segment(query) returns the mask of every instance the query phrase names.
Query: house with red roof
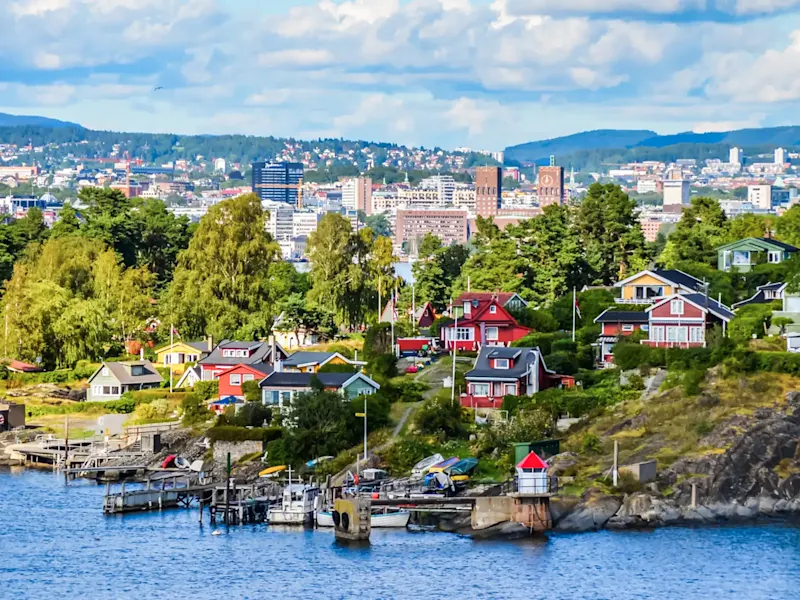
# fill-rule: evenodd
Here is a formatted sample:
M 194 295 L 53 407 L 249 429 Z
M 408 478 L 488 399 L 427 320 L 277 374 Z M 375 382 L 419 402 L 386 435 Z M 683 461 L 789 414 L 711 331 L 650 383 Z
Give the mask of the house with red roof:
M 245 396 L 242 386 L 245 382 L 252 381 L 259 382 L 273 372 L 273 365 L 268 363 L 256 363 L 252 364 L 239 364 L 225 371 L 218 376 L 219 384 L 219 399 L 232 397 L 238 400 L 244 400 Z
M 495 295 L 487 301 L 477 297 L 466 300 L 462 303 L 452 306 L 459 318 L 449 320 L 443 323 L 439 333 L 442 347 L 447 350 L 452 350 L 455 344 L 460 351 L 476 351 L 484 346 L 510 346 L 512 342 L 519 340 L 534 330 L 520 325 L 505 306 L 501 297 Z M 463 311 L 463 315 L 457 314 Z
M 463 292 L 453 303 L 453 307 L 460 307 L 464 310 L 459 314 L 468 315 L 473 309 L 477 309 L 494 300 L 495 300 L 504 308 L 512 312 L 526 308 L 528 304 L 519 294 L 512 292 L 489 292 L 479 291 L 473 292 Z

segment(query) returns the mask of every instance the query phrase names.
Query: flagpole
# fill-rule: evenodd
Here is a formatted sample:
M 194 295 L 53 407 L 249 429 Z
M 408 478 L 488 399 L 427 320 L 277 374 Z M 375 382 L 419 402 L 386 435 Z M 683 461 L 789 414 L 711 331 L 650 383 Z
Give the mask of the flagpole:
M 173 379 L 174 345 L 174 325 L 171 321 L 170 328 L 170 383 L 170 393 L 173 393 Z
M 391 352 L 393 356 L 396 356 L 395 349 L 395 333 L 394 328 L 396 300 L 396 287 L 395 291 L 392 297 L 391 304 Z
M 572 328 L 572 341 L 575 342 L 576 336 L 576 312 L 577 302 L 576 291 L 576 287 L 573 287 L 573 293 Z
M 458 333 L 458 316 L 455 305 L 454 307 L 451 297 L 451 306 L 455 317 L 453 343 L 453 357 L 451 385 L 451 405 L 454 405 L 455 387 L 456 364 Z
M 416 328 L 418 323 L 416 320 L 416 313 L 415 290 L 415 284 L 412 284 L 412 316 L 411 318 L 413 331 L 416 332 Z

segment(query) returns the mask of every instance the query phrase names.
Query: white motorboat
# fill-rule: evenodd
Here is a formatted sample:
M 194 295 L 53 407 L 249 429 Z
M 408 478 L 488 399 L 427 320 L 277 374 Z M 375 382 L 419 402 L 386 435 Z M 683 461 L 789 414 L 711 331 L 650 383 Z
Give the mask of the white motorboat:
M 268 523 L 279 525 L 313 525 L 315 502 L 320 493 L 319 487 L 302 484 L 289 484 L 284 489 L 280 505 L 268 509 Z
M 371 513 L 371 528 L 405 528 L 408 524 L 410 517 L 410 511 L 399 510 L 399 511 L 380 513 Z M 334 527 L 333 513 L 329 511 L 317 511 L 316 515 L 317 527 Z
M 425 474 L 431 467 L 443 461 L 444 457 L 439 453 L 433 455 L 422 460 L 415 464 L 412 470 L 412 475 L 420 476 Z

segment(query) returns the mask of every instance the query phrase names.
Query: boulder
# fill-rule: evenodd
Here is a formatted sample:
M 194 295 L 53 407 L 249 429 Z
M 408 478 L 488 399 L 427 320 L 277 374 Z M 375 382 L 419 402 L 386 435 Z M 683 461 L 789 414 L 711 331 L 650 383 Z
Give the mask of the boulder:
M 617 513 L 622 503 L 621 498 L 616 496 L 609 496 L 597 493 L 588 492 L 581 501 L 567 514 L 562 517 L 555 526 L 555 529 L 562 531 L 580 532 L 596 530 L 604 527 L 611 517 Z

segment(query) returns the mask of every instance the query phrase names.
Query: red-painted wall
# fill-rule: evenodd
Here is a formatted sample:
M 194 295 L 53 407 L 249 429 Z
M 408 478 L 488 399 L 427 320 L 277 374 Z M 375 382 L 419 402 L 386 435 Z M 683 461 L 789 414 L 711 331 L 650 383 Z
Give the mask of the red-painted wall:
M 676 315 L 671 312 L 671 301 L 666 302 L 660 306 L 658 306 L 651 311 L 651 318 L 673 318 L 677 319 L 702 318 L 704 314 L 702 310 L 694 305 L 684 300 L 683 303 L 683 314 L 679 315 Z
M 241 381 L 243 381 L 245 373 L 253 375 L 253 380 L 258 381 L 262 380 L 266 375 L 261 372 L 244 365 L 239 365 L 219 375 L 219 399 L 231 396 L 240 397 L 244 396 L 241 385 L 234 385 L 230 383 L 230 379 L 231 375 L 239 375 Z
M 614 336 L 619 335 L 630 335 L 636 331 L 641 329 L 641 324 L 634 324 L 634 327 L 633 331 L 622 331 L 623 324 L 619 323 L 602 323 L 602 335 Z

